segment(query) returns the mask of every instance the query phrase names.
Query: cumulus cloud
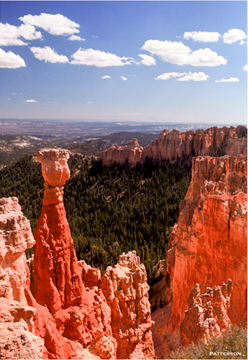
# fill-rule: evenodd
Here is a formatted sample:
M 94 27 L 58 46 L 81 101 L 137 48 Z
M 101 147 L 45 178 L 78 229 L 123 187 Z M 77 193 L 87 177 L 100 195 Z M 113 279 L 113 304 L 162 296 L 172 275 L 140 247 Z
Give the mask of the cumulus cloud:
M 160 57 L 164 61 L 174 64 L 181 65 L 204 66 L 209 66 L 211 67 L 221 65 L 225 65 L 228 61 L 222 56 L 220 56 L 215 52 L 208 48 L 202 49 L 197 50 L 192 52 L 192 50 L 181 42 L 177 42 L 154 40 L 149 40 L 145 42 L 141 50 L 146 50 L 152 54 Z
M 111 53 L 107 53 L 99 50 L 95 50 L 91 48 L 84 50 L 86 49 L 80 49 L 71 56 L 73 59 L 70 64 L 83 65 L 94 66 L 99 67 L 118 66 L 129 65 L 133 60 L 132 58 L 124 57 L 120 57 L 116 55 Z
M 194 42 L 216 42 L 218 41 L 220 36 L 222 36 L 217 32 L 206 32 L 198 31 L 195 31 L 191 32 L 185 32 L 183 35 L 184 38 L 188 40 L 191 38 Z
M 38 101 L 31 99 L 29 100 L 24 101 L 27 103 L 36 103 Z
M 36 58 L 41 61 L 44 60 L 45 62 L 58 63 L 67 63 L 69 60 L 66 56 L 57 54 L 55 51 L 48 46 L 47 46 L 43 48 L 37 47 L 31 47 L 30 49 Z
M 4 50 L 0 49 L 0 68 L 11 68 L 13 69 L 22 67 L 26 67 L 25 61 L 18 55 L 17 55 L 10 51 L 6 52 Z
M 60 14 L 52 14 L 42 13 L 39 15 L 26 15 L 22 17 L 18 18 L 26 25 L 30 25 L 41 28 L 53 35 L 65 35 L 63 36 L 71 35 L 75 33 L 79 33 L 79 32 L 78 28 L 81 26 L 64 16 Z
M 127 78 L 123 76 L 121 76 L 121 79 L 125 81 L 127 81 Z
M 103 79 L 110 79 L 112 78 L 108 75 L 106 75 L 101 78 Z
M 190 73 L 182 72 L 184 73 L 174 72 L 168 72 L 170 73 L 165 73 L 154 79 L 157 80 L 167 80 L 171 78 L 178 78 L 177 81 L 190 81 L 188 80 L 197 81 L 204 81 L 208 79 L 210 77 L 203 72 L 198 72 L 193 73 L 189 72 Z
M 246 35 L 244 31 L 243 30 L 235 29 L 231 29 L 223 35 L 223 42 L 227 44 L 231 44 L 238 41 L 245 39 L 246 39 Z
M 232 77 L 228 79 L 215 80 L 215 82 L 218 82 L 216 83 L 221 82 L 239 82 L 239 79 L 237 78 Z
M 248 65 L 245 65 L 243 68 L 244 71 L 248 71 Z
M 85 41 L 85 39 L 80 37 L 80 36 L 75 35 L 71 35 L 68 39 L 68 40 L 75 41 Z
M 142 64 L 147 66 L 156 65 L 156 60 L 151 56 L 144 54 L 139 54 L 138 56 L 142 58 L 143 59 L 139 62 Z
M 6 24 L 0 23 L 0 46 L 15 46 L 13 45 L 21 46 L 28 45 L 28 43 L 22 40 L 32 40 L 39 39 L 43 38 L 41 32 L 37 31 L 36 30 L 34 26 L 30 25 L 26 25 L 22 24 L 22 25 L 18 27 L 11 25 L 7 23 Z
M 189 72 L 189 73 L 178 79 L 176 80 L 179 81 L 191 81 L 189 80 L 196 81 L 205 81 L 210 77 L 207 75 L 203 72 L 197 72 L 199 73 L 195 72 L 193 73 Z

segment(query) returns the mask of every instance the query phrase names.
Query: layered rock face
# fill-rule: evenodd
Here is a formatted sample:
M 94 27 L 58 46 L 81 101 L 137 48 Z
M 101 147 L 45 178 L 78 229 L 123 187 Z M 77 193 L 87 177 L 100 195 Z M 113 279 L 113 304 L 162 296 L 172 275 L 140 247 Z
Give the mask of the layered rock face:
M 168 297 L 165 302 L 170 304 L 163 309 L 159 309 L 154 312 L 153 318 L 156 322 L 153 330 L 155 345 L 158 349 L 156 354 L 159 358 L 163 352 L 167 352 L 169 348 L 174 348 L 180 343 L 179 332 L 180 326 L 184 318 L 187 307 L 187 298 L 190 290 L 197 283 L 203 288 L 223 283 L 226 279 L 231 278 L 233 282 L 233 288 L 228 315 L 232 323 L 237 323 L 244 318 L 247 312 L 247 195 L 246 191 L 247 181 L 247 156 L 227 156 L 216 158 L 206 156 L 192 159 L 192 180 L 185 199 L 180 203 L 180 214 L 177 223 L 172 230 L 167 257 L 165 261 L 165 278 L 167 282 L 167 291 Z M 162 312 L 167 315 L 161 317 Z M 158 345 L 164 342 L 163 346 Z
M 144 163 L 148 159 L 161 162 L 165 160 L 171 161 L 184 156 L 210 156 L 219 149 L 227 155 L 247 154 L 247 138 L 238 138 L 238 135 L 244 126 L 238 126 L 237 128 L 231 127 L 230 128 L 226 127 L 221 128 L 213 127 L 206 130 L 189 131 L 181 134 L 178 130 L 165 130 L 160 134 L 158 138 L 151 142 L 151 144 L 143 148 L 138 145 L 137 139 L 130 141 L 128 146 L 123 146 L 113 147 L 102 152 L 101 157 L 103 165 L 107 166 L 111 166 L 115 163 L 122 165 L 128 162 L 131 167 L 133 167 L 139 163 Z
M 36 302 L 49 310 L 51 321 L 53 317 L 59 335 L 72 341 L 80 344 L 85 348 L 90 348 L 90 352 L 94 356 L 102 358 L 116 358 L 116 340 L 112 337 L 110 309 L 100 289 L 96 288 L 90 289 L 85 289 L 70 233 L 63 202 L 63 186 L 70 174 L 67 162 L 70 152 L 60 149 L 55 150 L 45 149 L 37 153 L 37 158 L 42 164 L 42 172 L 45 182 L 45 191 L 42 212 L 35 230 L 34 266 L 35 296 Z M 61 353 L 57 354 L 54 347 L 55 355 L 61 357 Z M 47 344 L 45 339 L 45 344 L 50 346 L 50 338 Z M 73 359 L 72 354 L 66 355 Z M 37 329 L 39 325 L 37 320 Z
M 31 230 L 29 221 L 23 215 L 17 198 L 4 198 L 0 199 L 0 358 L 9 359 L 17 358 L 34 359 L 41 359 L 43 352 L 43 339 L 34 335 L 34 326 L 33 317 L 35 314 L 35 308 L 28 306 L 25 294 L 26 279 L 27 279 L 25 250 L 33 246 L 35 242 Z
M 100 286 L 104 294 L 111 309 L 111 324 L 114 336 L 117 341 L 117 359 L 154 359 L 155 356 L 151 330 L 152 324 L 150 306 L 148 295 L 149 287 L 147 283 L 147 276 L 144 264 L 140 264 L 140 258 L 136 256 L 136 252 L 132 251 L 127 254 L 123 254 L 119 256 L 119 262 L 114 268 L 110 267 L 107 268 L 104 275 L 101 280 Z
M 227 313 L 227 311 L 230 307 L 230 298 L 232 290 L 232 281 L 229 279 L 220 286 L 215 286 L 212 288 L 206 288 L 205 292 L 201 295 L 199 284 L 196 285 L 191 291 L 187 302 L 188 304 L 188 308 L 185 312 L 185 317 L 180 327 L 181 341 L 182 345 L 188 345 L 192 342 L 196 343 L 201 339 L 206 345 L 212 337 L 219 337 L 231 328 L 231 323 Z

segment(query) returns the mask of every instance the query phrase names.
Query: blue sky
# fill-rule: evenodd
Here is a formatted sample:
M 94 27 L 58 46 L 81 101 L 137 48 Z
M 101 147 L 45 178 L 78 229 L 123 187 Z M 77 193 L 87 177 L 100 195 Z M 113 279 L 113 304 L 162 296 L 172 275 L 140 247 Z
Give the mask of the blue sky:
M 0 44 L 0 118 L 39 119 L 119 120 L 169 122 L 206 122 L 220 124 L 245 124 L 247 117 L 247 1 L 133 1 L 75 1 L 47 1 L 43 2 L 35 1 L 22 2 L 2 1 L 1 6 Z

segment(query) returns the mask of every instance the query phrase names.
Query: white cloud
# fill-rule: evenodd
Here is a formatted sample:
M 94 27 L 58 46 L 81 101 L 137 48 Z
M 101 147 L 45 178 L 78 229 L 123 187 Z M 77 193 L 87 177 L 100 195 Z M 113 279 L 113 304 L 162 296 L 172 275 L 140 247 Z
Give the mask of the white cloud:
M 88 104 L 92 104 L 92 102 L 87 102 Z
M 160 75 L 156 78 L 154 79 L 157 80 L 167 80 L 171 78 L 172 77 L 180 77 L 186 74 L 185 72 L 181 73 L 175 72 L 168 72 L 170 73 L 165 73 L 161 75 Z
M 68 39 L 68 40 L 75 41 L 85 41 L 85 39 L 80 37 L 80 36 L 75 35 L 71 35 Z
M 240 40 L 246 39 L 246 35 L 244 31 L 237 29 L 231 29 L 223 35 L 223 39 L 224 43 L 229 44 L 231 44 Z
M 12 95 L 16 95 L 16 93 L 12 93 Z
M 237 78 L 232 77 L 228 79 L 215 80 L 215 82 L 239 82 L 239 79 Z
M 28 43 L 24 42 L 23 39 L 28 40 L 30 40 L 41 39 L 42 37 L 41 33 L 36 31 L 35 27 L 30 25 L 23 25 L 23 24 L 19 27 L 14 26 L 7 23 L 6 24 L 0 23 L 0 46 L 11 46 L 15 45 L 20 46 L 28 45 Z
M 174 64 L 181 65 L 204 66 L 210 66 L 210 67 L 227 64 L 227 60 L 222 56 L 220 56 L 215 52 L 208 48 L 202 49 L 197 50 L 192 52 L 192 50 L 181 42 L 177 42 L 153 40 L 147 40 L 141 49 L 149 51 L 152 54 L 159 56 L 162 60 Z
M 165 73 L 154 79 L 157 80 L 167 80 L 173 77 L 174 78 L 178 78 L 177 81 L 187 81 L 191 80 L 196 81 L 204 81 L 208 79 L 210 77 L 203 72 L 194 73 L 188 72 L 190 73 L 182 72 L 184 73 L 172 72 L 168 72 L 170 73 Z
M 107 53 L 99 50 L 95 50 L 91 48 L 84 50 L 86 49 L 80 49 L 71 56 L 73 59 L 70 64 L 83 65 L 94 66 L 99 67 L 118 66 L 129 65 L 133 60 L 132 58 L 124 57 L 120 57 L 116 55 L 111 53 Z
M 248 65 L 245 65 L 243 68 L 244 71 L 248 71 Z
M 41 39 L 42 37 L 42 35 L 40 31 L 36 31 L 35 27 L 31 25 L 22 24 L 18 29 L 20 33 L 20 36 L 27 40 L 32 40 Z
M 36 103 L 38 101 L 31 99 L 29 100 L 24 101 L 27 103 Z
M 179 81 L 191 81 L 189 80 L 196 81 L 205 81 L 210 77 L 203 72 L 200 72 L 196 73 L 198 72 L 193 73 L 189 72 L 189 73 L 182 77 L 176 80 Z
M 121 79 L 125 81 L 127 80 L 127 78 L 123 76 L 121 76 Z
M 139 54 L 138 56 L 142 58 L 141 62 L 140 63 L 147 66 L 154 65 L 156 65 L 156 60 L 151 56 L 144 54 Z
M 244 40 L 241 40 L 240 43 L 240 45 L 244 45 L 245 44 Z
M 72 21 L 66 17 L 60 14 L 50 14 L 42 13 L 39 15 L 26 15 L 22 17 L 19 18 L 24 24 L 29 25 L 35 26 L 43 29 L 53 35 L 65 35 L 63 36 L 71 35 L 75 33 L 79 33 L 79 29 L 80 25 Z
M 110 79 L 112 78 L 108 75 L 106 75 L 101 78 L 103 79 Z
M 0 49 L 0 68 L 11 68 L 13 69 L 22 67 L 26 67 L 25 61 L 18 55 L 17 55 L 10 51 L 8 52 L 3 51 L 5 50 Z
M 36 58 L 41 61 L 44 60 L 45 62 L 58 63 L 67 63 L 69 60 L 66 56 L 57 54 L 54 50 L 47 46 L 43 48 L 37 47 L 31 47 L 30 49 L 33 53 Z
M 194 42 L 216 42 L 218 41 L 220 36 L 222 36 L 217 32 L 206 32 L 198 31 L 194 31 L 192 32 L 185 32 L 183 35 L 184 38 L 188 40 L 189 39 L 191 38 Z

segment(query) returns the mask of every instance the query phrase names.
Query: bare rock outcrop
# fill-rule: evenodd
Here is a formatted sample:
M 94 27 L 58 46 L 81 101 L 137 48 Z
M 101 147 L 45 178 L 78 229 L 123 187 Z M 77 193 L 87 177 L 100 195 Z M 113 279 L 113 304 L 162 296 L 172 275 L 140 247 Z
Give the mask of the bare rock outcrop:
M 121 146 L 113 147 L 102 152 L 100 159 L 101 158 L 103 165 L 110 167 L 115 163 L 122 165 L 128 162 L 130 167 L 134 167 L 139 163 L 144 163 L 148 159 L 161 163 L 165 160 L 171 161 L 185 156 L 190 158 L 194 156 L 216 156 L 215 153 L 219 153 L 234 156 L 240 154 L 247 155 L 247 138 L 238 137 L 245 128 L 244 126 L 238 126 L 237 128 L 231 127 L 222 127 L 224 128 L 212 127 L 206 130 L 200 129 L 195 131 L 188 131 L 184 133 L 181 133 L 177 130 L 164 130 L 157 139 L 153 140 L 149 145 L 143 148 L 139 146 L 137 139 L 130 141 L 128 146 Z
M 214 284 L 220 284 L 230 277 L 233 282 L 233 288 L 228 315 L 232 323 L 237 323 L 245 317 L 247 312 L 247 180 L 247 156 L 226 156 L 217 158 L 206 156 L 193 158 L 192 169 L 192 180 L 185 198 L 180 204 L 180 213 L 177 223 L 172 230 L 167 255 L 164 266 L 164 274 L 167 285 L 166 292 L 168 296 L 166 300 L 167 305 L 157 310 L 153 313 L 154 326 L 153 333 L 156 354 L 159 358 L 170 349 L 174 349 L 180 344 L 180 326 L 184 318 L 184 313 L 187 308 L 188 293 L 196 283 L 202 288 L 210 287 Z
M 25 288 L 27 276 L 25 250 L 33 246 L 35 242 L 31 230 L 29 221 L 24 216 L 22 212 L 17 198 L 13 197 L 11 198 L 4 198 L 0 199 L 0 358 L 5 359 L 41 359 L 43 352 L 43 340 L 34 334 L 34 325 L 33 318 L 35 314 L 35 309 L 28 305 L 25 293 Z
M 115 163 L 123 165 L 126 161 L 131 165 L 129 166 L 134 167 L 137 163 L 141 162 L 141 158 L 143 150 L 143 147 L 139 146 L 138 141 L 136 138 L 132 140 L 131 140 L 127 146 L 122 146 L 112 147 L 108 149 L 101 154 L 101 160 L 103 161 L 103 165 L 110 166 L 114 165 Z
M 35 299 L 38 304 L 46 307 L 55 322 L 58 333 L 64 338 L 80 344 L 85 349 L 90 349 L 92 356 L 116 359 L 116 340 L 112 337 L 110 309 L 100 289 L 96 288 L 86 289 L 83 282 L 67 220 L 63 202 L 63 186 L 70 174 L 67 162 L 70 152 L 60 149 L 45 149 L 38 152 L 37 157 L 42 164 L 42 171 L 45 182 L 45 189 L 42 212 L 35 231 L 36 244 L 34 250 L 34 265 Z M 102 341 L 103 337 L 109 346 L 103 346 Z M 55 355 L 61 357 L 61 353 L 57 353 L 54 347 Z M 38 316 L 36 326 L 39 327 L 39 322 Z M 44 337 L 45 344 L 50 346 L 48 338 L 48 345 Z M 68 358 L 75 356 L 70 354 Z
M 220 286 L 208 287 L 202 295 L 200 292 L 200 287 L 198 283 L 194 288 L 192 288 L 187 302 L 188 304 L 188 308 L 185 312 L 185 317 L 181 324 L 180 329 L 181 341 L 182 345 L 188 345 L 192 342 L 196 343 L 201 339 L 206 345 L 210 339 L 214 337 L 220 337 L 231 328 L 231 323 L 227 313 L 227 311 L 230 307 L 230 300 L 232 289 L 232 280 L 228 280 Z
M 117 359 L 154 359 L 154 350 L 151 330 L 152 324 L 150 306 L 148 295 L 149 287 L 147 283 L 147 277 L 144 265 L 140 264 L 140 260 L 135 251 L 120 255 L 118 264 L 114 268 L 110 267 L 107 268 L 103 277 L 102 277 L 100 286 L 104 294 L 111 309 L 111 324 L 113 335 L 117 341 Z

